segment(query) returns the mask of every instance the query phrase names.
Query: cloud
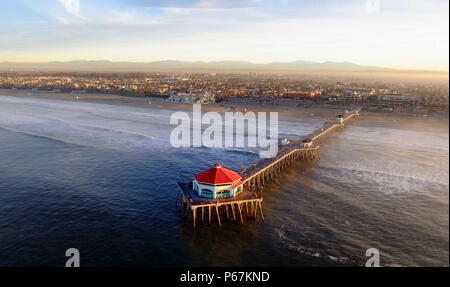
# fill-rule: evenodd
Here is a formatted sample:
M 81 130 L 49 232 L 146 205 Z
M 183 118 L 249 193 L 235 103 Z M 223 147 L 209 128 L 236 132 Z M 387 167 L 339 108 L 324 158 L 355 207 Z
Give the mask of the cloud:
M 10 36 L 0 35 L 0 54 L 4 57 L 4 50 L 14 51 L 18 54 L 35 53 L 40 57 L 58 59 L 70 56 L 71 59 L 86 58 L 121 60 L 169 59 L 208 60 L 250 60 L 255 62 L 284 61 L 303 59 L 322 61 L 351 61 L 367 65 L 443 67 L 448 70 L 448 0 L 330 0 L 318 1 L 298 0 L 294 1 L 270 0 L 228 0 L 113 0 L 84 1 L 80 10 L 80 1 L 46 0 L 24 0 L 32 10 L 50 19 L 38 24 L 30 24 L 23 28 L 23 33 L 15 33 Z M 3 20 L 6 28 L 17 29 L 11 22 Z

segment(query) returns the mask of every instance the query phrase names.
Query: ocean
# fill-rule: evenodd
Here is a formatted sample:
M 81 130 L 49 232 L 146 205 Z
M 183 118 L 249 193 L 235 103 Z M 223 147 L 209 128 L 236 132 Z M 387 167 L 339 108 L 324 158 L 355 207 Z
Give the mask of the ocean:
M 190 220 L 184 219 L 175 206 L 178 180 L 186 180 L 217 162 L 230 169 L 238 170 L 258 160 L 258 152 L 244 149 L 172 148 L 169 139 L 173 126 L 169 125 L 170 110 L 26 97 L 0 96 L 0 266 L 65 266 L 67 248 L 80 249 L 82 266 L 363 266 L 367 260 L 366 249 L 378 248 L 381 266 L 449 266 L 449 138 L 448 119 L 441 120 L 380 115 L 361 116 L 321 144 L 321 160 L 311 163 L 299 163 L 264 188 L 264 224 L 259 220 L 243 224 L 227 223 L 220 228 L 216 225 L 199 225 L 194 230 Z M 309 118 L 284 118 L 280 116 L 280 134 L 284 136 L 303 136 L 319 127 L 323 122 Z

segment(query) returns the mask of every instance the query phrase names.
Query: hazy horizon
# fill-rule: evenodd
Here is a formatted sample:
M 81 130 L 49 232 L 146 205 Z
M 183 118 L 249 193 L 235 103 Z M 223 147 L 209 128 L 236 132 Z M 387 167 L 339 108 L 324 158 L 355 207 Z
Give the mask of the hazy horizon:
M 219 61 L 189 61 L 173 60 L 169 59 L 165 60 L 144 62 L 130 61 L 92 60 L 81 60 L 59 61 L 38 61 L 34 62 L 30 61 L 23 62 L 15 61 L 0 61 L 0 72 L 86 72 L 90 71 L 103 72 L 111 72 L 111 68 L 117 69 L 117 72 L 165 72 L 169 71 L 173 72 L 178 70 L 181 72 L 249 72 L 253 71 L 257 72 L 288 73 L 316 72 L 341 73 L 367 73 L 414 74 L 437 75 L 448 75 L 449 70 L 429 70 L 399 69 L 376 66 L 366 66 L 346 61 L 342 62 L 327 61 L 321 62 L 299 60 L 288 62 L 276 62 L 258 63 L 247 61 L 229 60 Z

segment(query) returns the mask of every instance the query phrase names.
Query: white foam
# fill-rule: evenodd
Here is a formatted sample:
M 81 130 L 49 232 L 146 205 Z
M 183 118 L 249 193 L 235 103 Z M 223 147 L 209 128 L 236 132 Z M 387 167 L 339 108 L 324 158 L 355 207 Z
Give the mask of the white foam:
M 88 146 L 96 146 L 123 149 L 170 147 L 170 134 L 175 126 L 170 125 L 170 117 L 174 111 L 151 108 L 134 107 L 82 102 L 77 101 L 48 99 L 25 97 L 0 96 L 0 127 L 11 130 L 54 139 L 65 142 Z M 307 134 L 315 128 L 312 124 L 299 122 L 295 123 L 282 121 L 279 126 L 279 134 L 291 134 L 301 136 Z M 246 135 L 237 133 L 236 137 L 246 137 Z
M 433 187 L 441 190 L 443 185 L 448 187 L 449 174 L 448 163 L 448 134 L 413 130 L 400 130 L 382 127 L 367 127 L 353 126 L 334 138 L 332 146 L 326 148 L 322 155 L 321 166 L 334 170 L 329 174 L 336 174 L 336 169 L 340 181 L 354 181 L 373 182 L 378 184 L 384 193 L 408 192 L 413 189 L 422 186 L 426 191 Z M 342 153 L 347 154 L 343 158 Z M 338 166 L 332 164 L 338 162 Z
M 129 148 L 167 144 L 170 129 L 169 120 L 170 112 L 143 108 L 123 107 L 111 105 L 54 100 L 0 96 L 0 127 L 29 134 L 41 136 L 78 144 L 95 146 L 102 145 L 117 148 Z

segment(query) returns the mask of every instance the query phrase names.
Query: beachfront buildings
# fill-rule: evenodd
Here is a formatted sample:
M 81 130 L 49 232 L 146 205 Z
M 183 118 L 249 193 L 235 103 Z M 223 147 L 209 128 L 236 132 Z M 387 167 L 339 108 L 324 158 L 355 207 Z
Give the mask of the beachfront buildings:
M 197 103 L 208 103 L 219 102 L 223 104 L 266 105 L 285 105 L 308 106 L 320 104 L 327 105 L 342 105 L 347 107 L 354 105 L 365 105 L 368 110 L 386 112 L 415 112 L 422 110 L 426 113 L 432 113 L 437 112 L 445 115 L 448 111 L 449 102 L 448 83 L 397 82 L 356 81 L 352 79 L 336 81 L 332 78 L 320 77 L 313 80 L 308 80 L 302 77 L 269 75 L 239 74 L 197 73 L 88 73 L 0 72 L 0 88 L 26 90 L 35 92 L 74 93 L 100 93 L 136 97 L 149 97 L 161 99 L 165 101 L 188 104 Z
M 192 189 L 196 192 L 198 196 L 215 199 L 218 198 L 223 198 L 234 197 L 239 194 L 243 191 L 243 182 L 241 181 L 242 177 L 237 173 L 231 170 L 227 169 L 223 167 L 218 163 L 211 168 L 200 173 L 195 175 L 192 184 L 193 184 Z
M 174 93 L 169 96 L 167 100 L 170 102 L 179 103 L 186 103 L 191 104 L 196 103 L 203 104 L 212 103 L 216 101 L 215 97 L 210 93 L 206 92 L 204 93 Z
M 322 91 L 318 89 L 306 89 L 304 90 L 296 90 L 286 91 L 282 93 L 282 97 L 287 98 L 299 100 L 300 99 L 313 99 L 318 96 L 322 94 Z

